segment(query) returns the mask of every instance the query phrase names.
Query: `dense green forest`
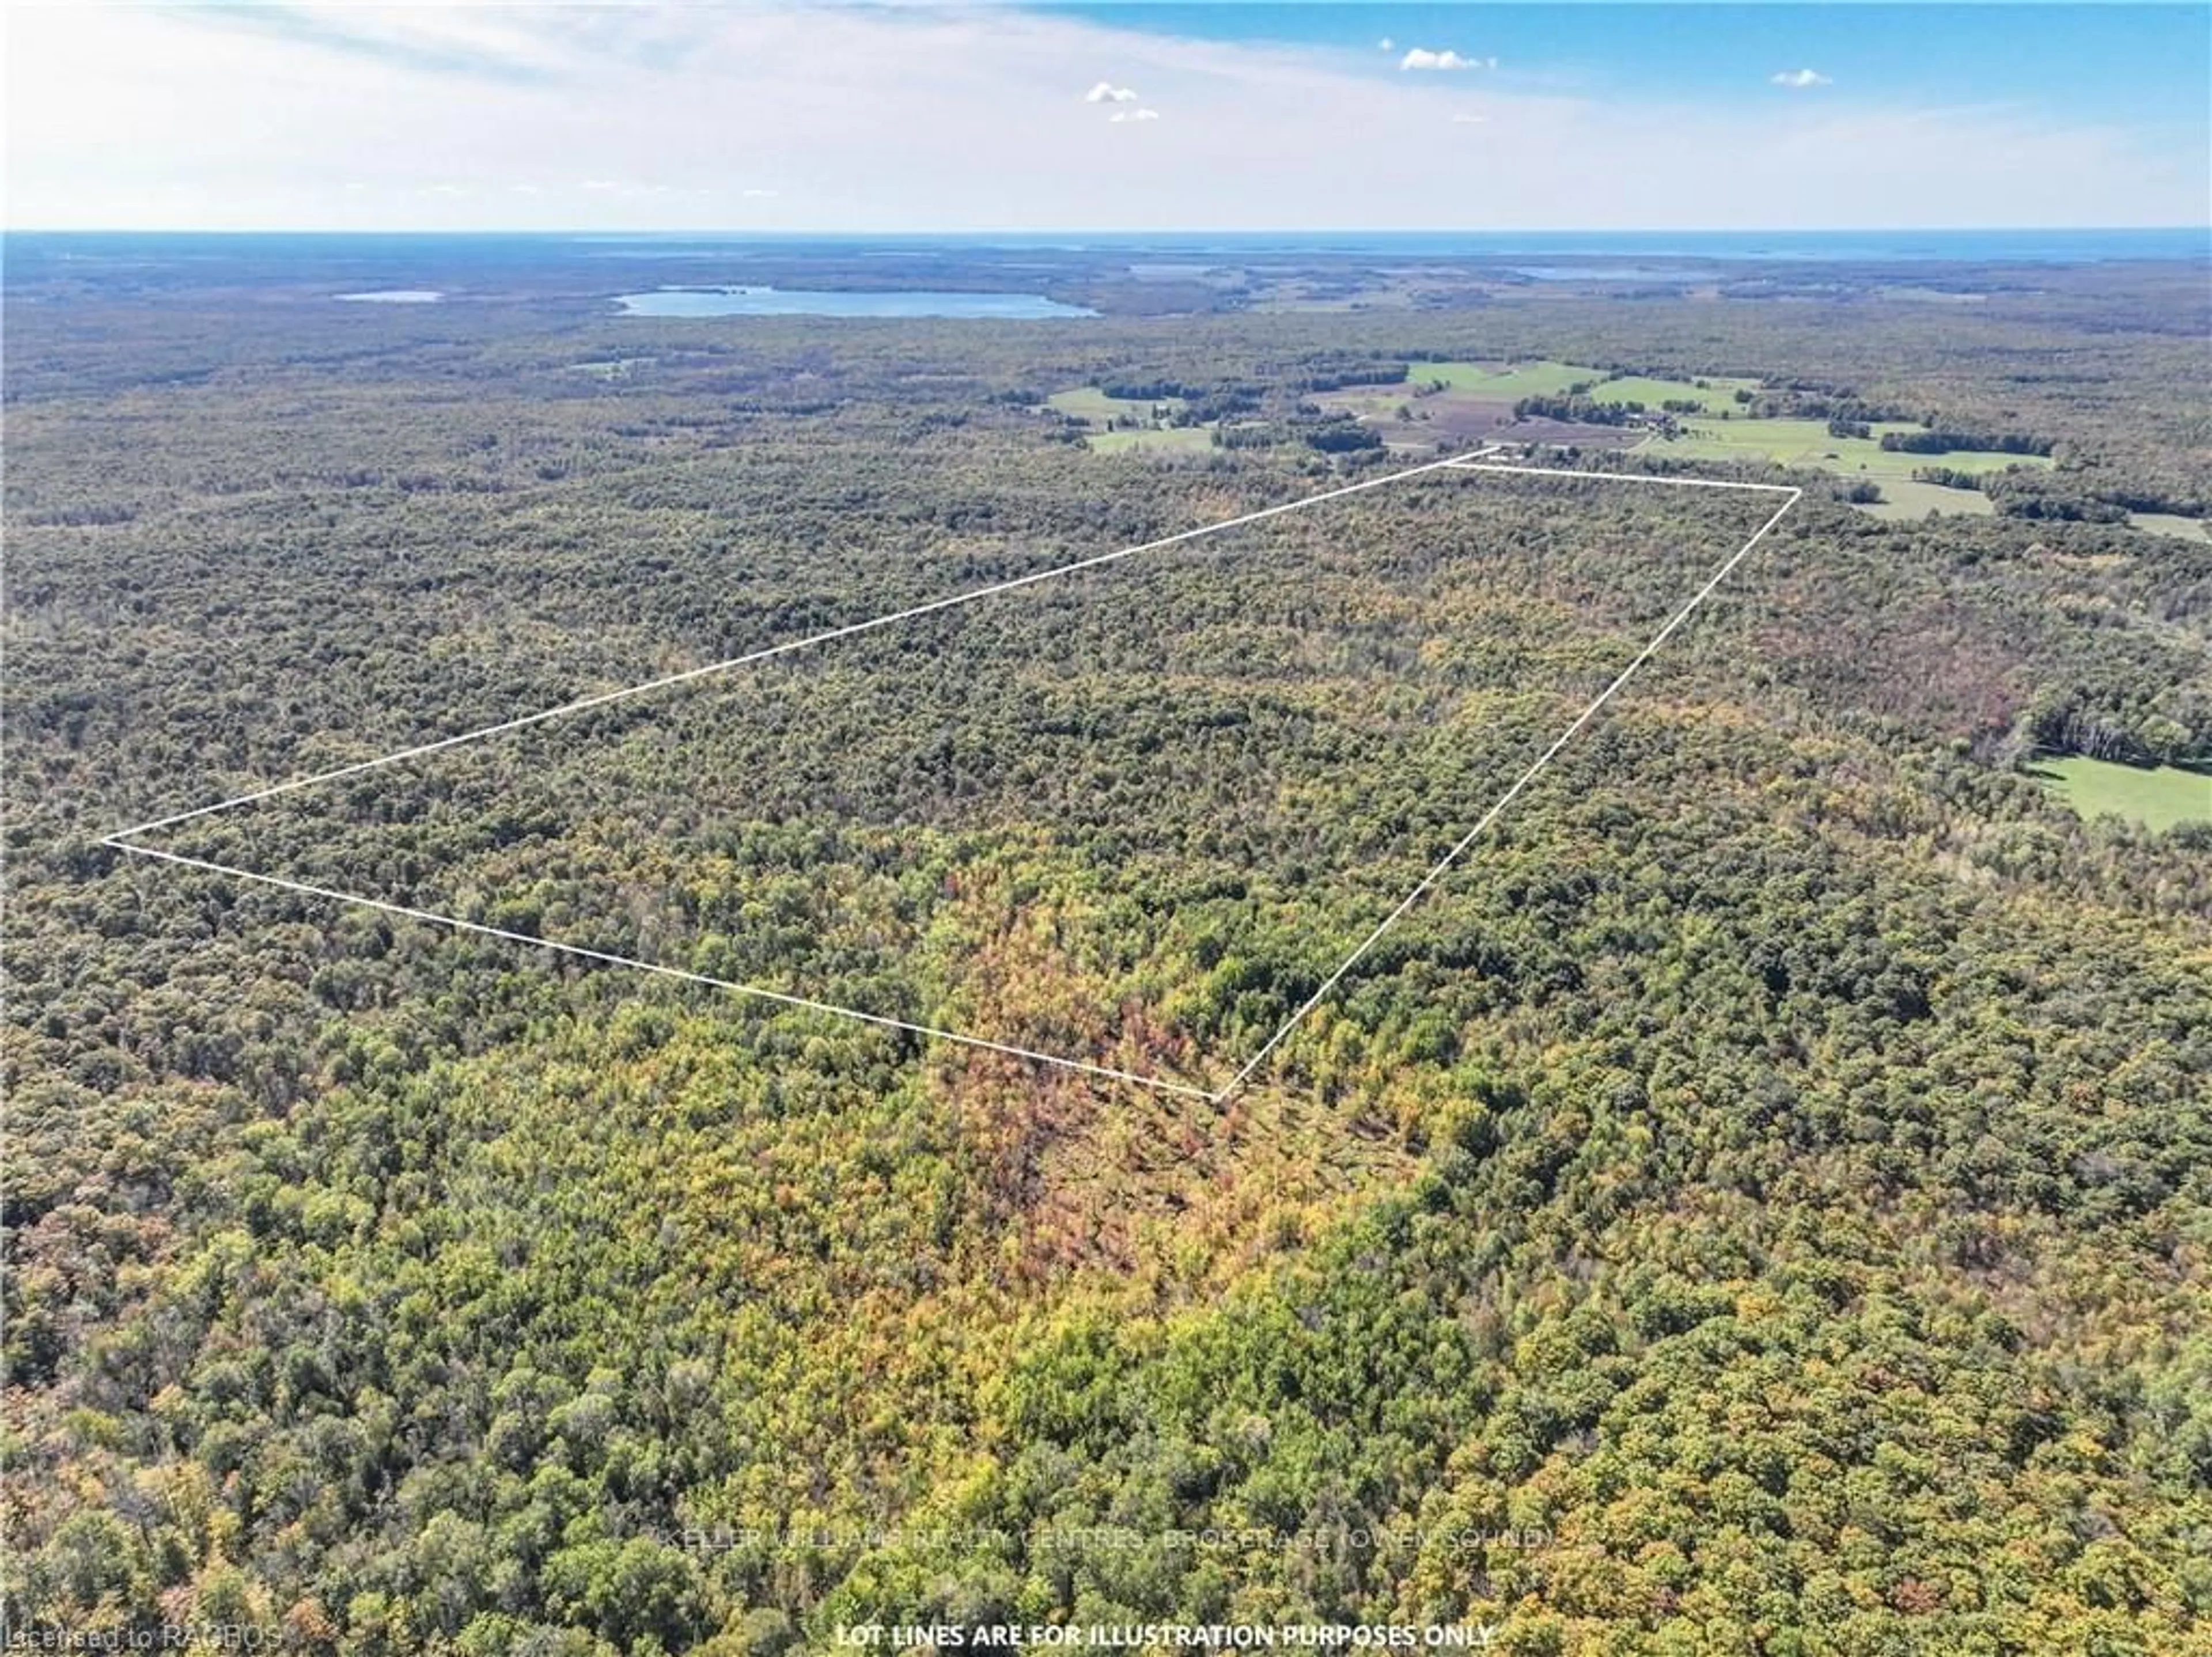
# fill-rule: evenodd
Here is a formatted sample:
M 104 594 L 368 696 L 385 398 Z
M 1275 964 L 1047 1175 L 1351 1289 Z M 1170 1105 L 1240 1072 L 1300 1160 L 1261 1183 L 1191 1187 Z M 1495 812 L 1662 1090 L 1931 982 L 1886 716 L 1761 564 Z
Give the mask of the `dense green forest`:
M 1049 284 L 1109 315 L 1021 324 L 616 318 L 568 271 L 486 266 L 472 303 L 343 308 L 325 295 L 379 273 L 216 264 L 101 283 L 33 260 L 9 271 L 5 1611 L 10 1630 L 237 1627 L 310 1654 L 801 1653 L 865 1623 L 1486 1623 L 1513 1654 L 2172 1654 L 2202 1650 L 2212 1603 L 2212 829 L 2081 821 L 2020 765 L 2031 749 L 2212 759 L 2212 545 L 2076 518 L 1873 518 L 1821 475 L 1676 467 L 1806 489 L 1755 554 L 1243 1089 L 1218 1101 L 1142 1089 L 125 855 L 104 839 L 125 825 L 1406 467 L 1431 455 L 1281 442 L 1151 455 L 1072 445 L 1045 399 L 1069 385 L 1157 387 L 1265 413 L 1418 361 L 1560 360 L 1657 375 L 1753 375 L 1969 431 L 2033 431 L 2080 497 L 2208 503 L 2202 287 L 2158 266 L 2050 271 L 1969 307 L 1505 291 L 1411 313 L 1146 314 L 1079 263 Z M 1759 495 L 1441 471 L 693 683 L 148 833 L 143 844 L 1215 1087 L 1773 508 Z

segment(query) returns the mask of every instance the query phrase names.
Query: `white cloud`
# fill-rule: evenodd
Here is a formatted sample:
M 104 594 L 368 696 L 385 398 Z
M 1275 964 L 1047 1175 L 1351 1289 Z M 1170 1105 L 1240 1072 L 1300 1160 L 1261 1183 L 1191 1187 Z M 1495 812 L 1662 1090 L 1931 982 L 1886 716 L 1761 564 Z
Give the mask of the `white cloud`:
M 1759 76 L 1732 99 L 1656 90 L 1596 98 L 1554 86 L 1466 94 L 1467 74 L 1384 75 L 1358 49 L 1195 39 L 1133 26 L 1110 27 L 1059 8 L 651 4 L 592 9 L 359 5 L 295 8 L 400 50 L 363 49 L 173 4 L 9 8 L 4 129 L 9 225 L 60 228 L 661 230 L 739 227 L 794 231 L 1362 229 L 1463 227 L 1467 207 L 1421 168 L 1378 169 L 1344 131 L 1440 127 L 1472 105 L 1514 139 L 1515 165 L 1484 180 L 1483 222 L 1536 229 L 1743 228 L 2175 223 L 2201 221 L 2212 186 L 2202 120 L 2182 137 L 2118 116 L 2100 122 L 2040 107 L 1916 104 L 1896 94 L 1768 100 Z M 1109 63 L 1147 99 L 1099 102 L 1099 119 L 1069 120 L 1070 92 Z M 1109 116 L 1174 109 L 1173 143 L 1106 132 Z M 781 198 L 741 200 L 739 184 L 781 178 Z M 1617 165 L 1621 131 L 1638 133 L 1638 167 Z M 422 193 L 435 180 L 469 187 L 467 198 Z M 493 66 L 480 75 L 446 67 L 465 55 Z M 535 198 L 508 188 L 517 178 L 549 186 Z
M 1778 86 L 1800 89 L 1832 84 L 1830 77 L 1809 68 L 1802 68 L 1793 70 L 1779 71 L 1770 77 L 1771 83 Z
M 1461 125 L 1479 125 L 1486 124 L 1490 118 L 1481 114 L 1459 113 L 1451 117 L 1452 123 Z
M 1136 101 L 1139 94 L 1132 88 L 1115 85 L 1106 81 L 1100 81 L 1093 85 L 1085 95 L 1085 101 L 1094 104 L 1105 102 L 1125 103 Z
M 577 189 L 596 197 L 629 200 L 682 196 L 704 196 L 714 192 L 702 189 L 674 186 L 665 183 L 643 183 L 623 180 L 595 179 L 580 181 Z
M 746 188 L 740 192 L 741 198 L 746 199 L 770 199 L 777 198 L 779 192 L 773 189 L 756 188 Z
M 1496 57 L 1481 59 L 1466 57 L 1452 50 L 1434 51 L 1415 46 L 1408 50 L 1401 59 L 1399 66 L 1401 70 L 1459 70 L 1497 67 Z
M 1395 51 L 1395 42 L 1390 37 L 1385 36 L 1378 43 L 1378 49 L 1385 52 Z
M 1152 122 L 1160 119 L 1159 113 L 1155 109 L 1141 107 L 1133 110 L 1116 111 L 1109 118 L 1109 121 L 1116 124 L 1130 122 Z

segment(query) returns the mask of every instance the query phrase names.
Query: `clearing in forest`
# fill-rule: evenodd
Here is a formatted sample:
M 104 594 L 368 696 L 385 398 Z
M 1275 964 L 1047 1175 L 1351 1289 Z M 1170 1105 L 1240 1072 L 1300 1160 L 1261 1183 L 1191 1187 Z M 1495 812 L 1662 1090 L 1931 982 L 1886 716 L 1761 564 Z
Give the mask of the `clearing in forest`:
M 2029 773 L 2046 781 L 2083 818 L 2111 814 L 2160 832 L 2189 822 L 2212 823 L 2212 773 L 2174 765 L 2148 766 L 2129 765 L 2079 755 L 2059 755 L 2036 761 Z
M 1469 851 L 1795 503 L 1794 489 L 1489 466 L 1437 461 L 969 592 L 121 831 L 109 843 L 138 854 L 609 965 L 683 978 L 1050 1065 L 1218 1100 L 1243 1082 L 1441 880 L 1463 877 Z

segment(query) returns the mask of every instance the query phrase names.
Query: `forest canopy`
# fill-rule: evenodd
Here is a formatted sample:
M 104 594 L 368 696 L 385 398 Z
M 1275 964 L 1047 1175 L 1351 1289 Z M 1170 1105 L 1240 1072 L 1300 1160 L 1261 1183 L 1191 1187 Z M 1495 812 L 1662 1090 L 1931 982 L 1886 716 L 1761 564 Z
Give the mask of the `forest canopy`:
M 470 287 L 465 268 L 173 263 L 109 281 L 11 253 L 9 356 L 6 1503 L 10 1632 L 234 1626 L 309 1654 L 799 1654 L 868 1622 L 1487 1625 L 1512 1653 L 2183 1652 L 2212 1611 L 2212 1370 L 2204 1256 L 2212 1126 L 2212 829 L 2081 818 L 2027 768 L 2042 751 L 2200 766 L 2212 755 L 2212 545 L 2060 510 L 1882 517 L 1835 499 L 1826 474 L 1614 452 L 1609 469 L 1807 485 L 1803 502 L 1236 1093 L 1204 1100 L 1145 1090 L 119 852 L 112 830 L 1436 458 L 1381 442 L 1091 453 L 1060 440 L 1054 387 L 1240 403 L 1292 425 L 1315 394 L 1420 381 L 1425 363 L 1560 361 L 1826 399 L 1827 414 L 2049 443 L 2028 500 L 2212 502 L 2200 441 L 2202 295 L 2157 266 L 2055 271 L 1970 307 L 1505 291 L 1425 309 L 1231 311 L 1011 324 L 618 318 L 592 284 L 718 279 L 685 260 L 478 269 L 469 303 L 335 306 L 322 287 Z M 653 705 L 602 709 L 557 744 L 527 734 L 183 824 L 146 843 L 776 985 L 830 984 L 922 1025 L 968 1018 L 1193 1074 L 1275 1026 L 1764 515 L 1725 492 L 1444 476 L 1017 605 Z M 1109 276 L 1074 257 L 1042 281 L 1112 307 Z M 791 253 L 784 277 L 855 280 L 834 252 Z

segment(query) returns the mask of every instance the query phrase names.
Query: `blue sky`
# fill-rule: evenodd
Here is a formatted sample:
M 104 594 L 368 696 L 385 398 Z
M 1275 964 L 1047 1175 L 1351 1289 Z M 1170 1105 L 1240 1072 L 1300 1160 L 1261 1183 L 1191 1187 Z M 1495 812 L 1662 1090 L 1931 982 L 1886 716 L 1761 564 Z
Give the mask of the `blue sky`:
M 1188 4 L 693 3 L 433 5 L 182 3 L 15 6 L 7 14 L 8 222 L 54 228 L 838 230 L 1817 228 L 2203 223 L 2212 213 L 2212 11 L 2202 5 Z
M 1425 41 L 1500 63 L 1498 78 L 1634 99 L 1665 92 L 1747 103 L 1782 92 L 1767 81 L 1778 64 L 1817 68 L 1843 95 L 1875 94 L 1921 103 L 2019 101 L 2063 119 L 2168 122 L 2203 133 L 2212 86 L 2212 10 L 2197 4 L 2024 4 L 1624 3 L 1376 5 L 1241 3 L 1067 4 L 1042 9 L 1124 27 L 1218 40 L 1272 40 L 1361 51 L 1385 38 L 1408 46 Z

